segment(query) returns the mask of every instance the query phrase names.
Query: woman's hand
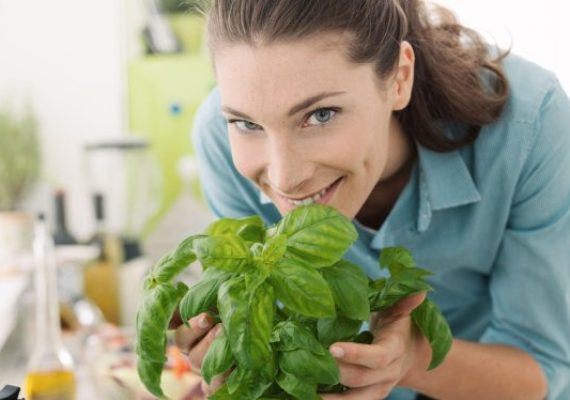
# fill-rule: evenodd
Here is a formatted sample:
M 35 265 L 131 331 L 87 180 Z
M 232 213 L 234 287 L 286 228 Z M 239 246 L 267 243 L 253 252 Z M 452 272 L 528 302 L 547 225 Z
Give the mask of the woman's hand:
M 336 358 L 340 371 L 341 383 L 351 388 L 344 393 L 322 395 L 323 400 L 341 400 L 374 400 L 387 397 L 395 386 L 404 384 L 406 379 L 416 371 L 427 369 L 431 359 L 431 348 L 428 342 L 414 325 L 411 318 L 411 313 L 427 296 L 423 293 L 405 298 L 390 309 L 374 315 L 371 322 L 371 330 L 375 338 L 372 344 L 340 343 L 334 343 L 330 348 L 332 355 Z
M 188 321 L 191 328 L 181 325 L 175 330 L 175 340 L 176 346 L 180 348 L 183 353 L 187 355 L 193 372 L 199 374 L 203 360 L 210 346 L 222 327 L 221 323 L 213 326 L 210 316 L 206 312 L 196 316 Z M 226 375 L 220 375 L 212 380 L 211 385 L 207 385 L 202 379 L 202 391 L 207 395 L 211 394 L 222 384 L 225 379 Z

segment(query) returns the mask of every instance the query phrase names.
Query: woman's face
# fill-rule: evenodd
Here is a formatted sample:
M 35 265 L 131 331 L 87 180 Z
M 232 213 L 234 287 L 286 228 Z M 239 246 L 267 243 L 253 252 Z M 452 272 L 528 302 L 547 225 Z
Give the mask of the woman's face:
M 303 203 L 316 202 L 332 206 L 348 218 L 354 218 L 376 185 L 396 172 L 406 161 L 409 144 L 392 114 L 393 110 L 404 108 L 408 101 L 402 97 L 407 89 L 395 79 L 388 81 L 381 90 L 371 64 L 357 64 L 347 61 L 343 53 L 342 37 L 333 33 L 310 39 L 254 47 L 246 44 L 233 44 L 217 51 L 215 55 L 216 75 L 221 94 L 223 115 L 228 121 L 229 136 L 234 164 L 240 173 L 251 180 L 270 198 L 282 215 Z M 413 77 L 413 50 L 411 60 Z

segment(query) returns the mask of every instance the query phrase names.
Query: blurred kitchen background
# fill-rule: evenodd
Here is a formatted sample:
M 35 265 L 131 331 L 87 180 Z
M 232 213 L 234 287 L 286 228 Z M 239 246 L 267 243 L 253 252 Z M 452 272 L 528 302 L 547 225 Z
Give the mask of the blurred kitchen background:
M 56 368 L 72 370 L 78 399 L 147 399 L 135 374 L 133 348 L 133 330 L 142 277 L 158 258 L 173 249 L 184 237 L 201 231 L 213 218 L 202 198 L 189 134 L 196 108 L 215 84 L 203 38 L 204 20 L 194 9 L 194 0 L 53 0 L 0 0 L 0 321 L 0 389 L 7 384 L 23 387 L 34 382 L 30 374 Z M 570 92 L 570 55 L 566 49 L 570 31 L 562 0 L 545 0 L 541 2 L 439 0 L 440 4 L 449 6 L 465 25 L 475 28 L 489 38 L 555 72 L 565 87 Z M 170 347 L 168 369 L 163 378 L 172 398 L 200 398 L 196 375 L 192 374 L 183 356 Z M 54 368 L 33 360 L 51 344 L 38 344 L 39 330 L 53 325 L 54 318 L 35 318 L 35 313 L 48 315 L 57 302 L 57 328 L 65 347 L 64 355 L 51 355 Z M 38 268 L 45 268 L 39 284 L 58 288 L 57 300 L 34 289 Z M 185 279 L 190 283 L 199 277 L 199 268 L 190 268 Z M 50 284 L 50 259 L 57 279 Z M 43 213 L 43 224 L 36 216 Z

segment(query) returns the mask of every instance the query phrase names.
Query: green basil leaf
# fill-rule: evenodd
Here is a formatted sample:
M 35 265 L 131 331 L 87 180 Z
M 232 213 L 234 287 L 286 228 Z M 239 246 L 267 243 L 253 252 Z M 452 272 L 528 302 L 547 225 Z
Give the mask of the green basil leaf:
M 260 258 L 264 247 L 263 243 L 253 243 L 250 247 L 250 251 L 254 258 Z
M 310 350 L 302 349 L 283 352 L 279 352 L 279 367 L 281 371 L 295 376 L 299 379 L 308 383 L 319 384 L 335 384 L 339 382 L 339 371 L 335 360 L 329 352 L 322 354 L 316 354 Z
M 422 333 L 429 341 L 432 349 L 432 359 L 430 364 L 428 370 L 434 369 L 443 362 L 452 345 L 453 338 L 450 327 L 438 307 L 430 299 L 425 299 L 419 307 L 412 311 L 412 318 L 414 322 L 418 327 Z
M 317 354 L 324 354 L 328 352 L 316 338 L 309 328 L 294 321 L 284 321 L 277 324 L 274 329 L 271 337 L 270 342 L 274 344 L 274 348 L 279 351 L 290 351 L 298 349 L 303 349 L 311 351 Z
M 243 378 L 246 370 L 236 367 L 231 373 L 228 377 L 226 381 L 227 386 L 229 394 L 234 394 L 240 385 Z
M 218 289 L 222 283 L 234 276 L 232 273 L 222 271 L 213 267 L 204 271 L 199 282 L 192 286 L 186 294 L 181 300 L 179 310 L 182 321 L 187 325 L 189 319 L 203 312 L 208 311 L 216 305 Z
M 256 290 L 258 286 L 264 283 L 270 274 L 270 266 L 258 260 L 254 260 L 252 263 L 253 268 L 250 269 L 250 271 L 244 274 L 246 281 L 246 289 L 248 292 L 252 292 Z
M 235 400 L 235 397 L 232 397 L 232 394 L 229 393 L 228 387 L 226 383 L 224 383 L 212 394 L 207 397 L 208 400 Z
M 137 369 L 142 382 L 149 391 L 158 397 L 164 397 L 160 384 L 160 380 L 163 366 L 166 359 L 165 353 L 167 344 L 166 333 L 171 318 L 180 299 L 189 288 L 180 282 L 175 286 L 170 283 L 163 283 L 143 292 L 143 296 L 137 312 L 136 323 L 137 338 L 136 343 L 136 352 L 138 356 Z
M 241 218 L 233 219 L 235 218 L 223 218 L 215 221 L 206 228 L 205 232 L 207 235 L 214 236 L 227 234 L 229 233 L 237 235 L 240 230 L 246 226 L 256 226 L 260 228 L 264 228 L 264 223 L 262 218 L 258 215 L 254 215 Z
M 144 288 L 148 289 L 154 287 L 156 284 L 169 282 L 183 270 L 196 260 L 192 245 L 195 239 L 206 237 L 203 235 L 193 235 L 183 240 L 172 253 L 166 255 L 159 260 L 152 269 L 145 280 Z
M 383 290 L 386 285 L 388 278 L 380 278 L 376 280 L 369 280 L 369 287 L 368 296 L 370 307 L 370 311 L 378 311 L 381 307 L 383 303 L 383 297 L 382 299 Z
M 329 283 L 337 309 L 341 315 L 356 320 L 368 320 L 370 315 L 370 306 L 368 298 L 368 278 L 359 266 L 345 260 L 341 260 L 332 266 L 321 269 L 324 279 Z
M 234 234 L 229 233 L 223 235 L 200 238 L 194 241 L 193 248 L 204 269 L 211 267 L 215 267 L 226 272 L 233 272 L 237 273 L 246 271 L 249 263 L 251 262 L 251 254 L 248 247 L 240 237 Z
M 246 400 L 252 400 L 260 398 L 269 387 L 271 386 L 272 380 L 263 379 L 257 371 L 241 370 L 237 367 L 232 373 L 221 387 L 211 396 L 207 399 L 222 400 L 230 399 L 235 400 L 241 399 Z
M 222 329 L 211 345 L 206 354 L 201 367 L 201 373 L 205 381 L 210 384 L 212 378 L 227 371 L 233 364 L 233 355 L 231 351 L 230 345 L 223 329 Z
M 164 281 L 169 280 L 176 276 L 184 269 L 197 259 L 193 249 L 193 242 L 198 239 L 206 237 L 205 235 L 194 235 L 185 239 L 179 244 L 171 255 L 168 263 L 156 273 L 159 280 L 163 279 Z
M 369 292 L 379 292 L 383 290 L 386 285 L 388 278 L 380 278 L 376 280 L 369 280 Z
M 391 274 L 394 274 L 398 272 L 403 268 L 415 268 L 416 264 L 410 251 L 403 247 L 386 247 L 381 250 L 379 262 L 381 268 L 388 268 Z
M 431 291 L 432 287 L 423 279 L 432 273 L 420 268 L 407 268 L 401 270 L 388 278 L 384 283 L 382 289 L 376 291 L 372 290 L 369 294 L 370 307 L 371 311 L 378 311 L 390 307 L 406 297 L 425 291 Z
M 260 400 L 296 400 L 296 397 L 292 396 L 286 392 L 280 387 L 275 380 L 270 387 L 266 390 Z
M 287 248 L 287 237 L 284 235 L 276 235 L 268 240 L 264 245 L 261 255 L 262 260 L 267 263 L 274 263 L 282 259 L 285 252 Z
M 328 317 L 333 317 L 336 315 L 332 293 L 327 283 L 318 271 L 303 263 L 287 259 L 283 259 L 277 263 L 271 271 L 269 280 L 274 288 L 276 297 L 290 310 L 305 316 L 317 318 Z
M 308 263 L 315 268 L 329 266 L 339 261 L 358 236 L 355 228 L 351 221 L 331 207 L 317 204 L 298 207 L 286 214 L 282 220 L 273 229 L 267 230 L 271 236 L 282 234 L 288 236 L 286 256 L 295 260 L 300 260 Z
M 238 230 L 237 235 L 247 242 L 252 243 L 264 242 L 265 233 L 265 229 L 263 226 L 253 225 L 245 225 Z
M 157 284 L 168 282 L 168 280 L 160 282 L 157 278 L 154 271 L 156 271 L 165 268 L 165 265 L 170 262 L 171 255 L 170 253 L 163 256 L 153 267 L 147 275 L 144 280 L 143 286 L 144 290 L 148 290 L 154 288 Z
M 269 342 L 272 330 L 275 305 L 273 288 L 265 282 L 251 292 L 246 291 L 245 278 L 241 276 L 228 280 L 222 284 L 218 293 L 218 305 L 220 316 L 230 340 L 230 345 L 238 366 L 244 369 L 261 371 L 267 376 L 275 376 L 273 354 Z
M 362 321 L 349 319 L 342 316 L 337 316 L 337 318 L 327 318 L 319 319 L 317 325 L 319 341 L 324 347 L 328 348 L 332 343 L 342 341 L 351 341 L 358 333 L 362 325 Z
M 141 361 L 140 358 L 137 362 L 137 371 L 140 378 L 143 383 L 149 392 L 161 399 L 164 399 L 165 397 L 160 385 L 164 362 L 158 363 L 151 361 Z
M 319 393 L 342 393 L 348 390 L 349 390 L 349 388 L 341 383 L 337 383 L 339 384 L 331 385 L 318 385 L 317 389 Z
M 317 399 L 321 398 L 317 395 L 317 384 L 308 383 L 303 380 L 299 379 L 295 376 L 282 371 L 275 377 L 277 382 L 282 389 L 293 396 L 297 399 L 310 400 Z

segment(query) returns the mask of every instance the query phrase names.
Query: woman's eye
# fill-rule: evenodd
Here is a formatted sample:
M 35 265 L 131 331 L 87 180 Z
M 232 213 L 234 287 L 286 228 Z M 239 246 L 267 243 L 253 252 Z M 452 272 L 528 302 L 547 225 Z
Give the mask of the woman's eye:
M 334 116 L 336 112 L 335 110 L 324 108 L 322 109 L 317 110 L 311 114 L 307 122 L 310 125 L 322 125 L 328 123 Z
M 259 125 L 256 124 L 248 121 L 242 120 L 238 120 L 234 121 L 230 121 L 234 123 L 239 130 L 246 131 L 250 131 L 259 129 Z

